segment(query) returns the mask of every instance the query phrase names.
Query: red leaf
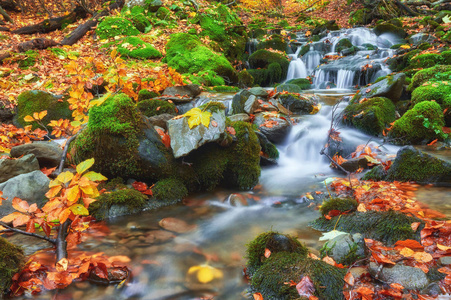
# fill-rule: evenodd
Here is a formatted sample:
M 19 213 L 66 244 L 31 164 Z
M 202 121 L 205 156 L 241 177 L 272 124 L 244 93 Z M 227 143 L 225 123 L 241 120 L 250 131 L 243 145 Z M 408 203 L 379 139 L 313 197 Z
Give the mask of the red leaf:
M 264 256 L 267 258 L 269 258 L 271 254 L 271 251 L 267 248 L 265 248 L 265 252 Z
M 375 260 L 379 263 L 383 263 L 395 265 L 395 264 L 397 264 L 390 260 L 380 253 L 376 252 L 372 252 L 372 255 Z
M 351 272 L 348 272 L 344 278 L 344 281 L 351 286 L 354 286 L 355 281 L 354 277 Z
M 229 126 L 229 127 L 226 128 L 227 132 L 231 134 L 232 135 L 236 135 L 236 132 L 234 128 Z
M 434 145 L 438 140 L 439 139 L 436 139 L 434 140 L 428 144 L 426 145 L 430 146 Z
M 132 183 L 132 187 L 136 190 L 142 192 L 143 192 L 147 190 L 147 184 L 142 182 L 141 182 L 136 181 Z
M 296 288 L 300 296 L 311 297 L 309 296 L 314 296 L 315 288 L 313 283 L 309 276 L 304 276 L 300 282 L 296 285 Z
M 395 248 L 396 250 L 400 250 L 405 247 L 407 247 L 413 250 L 417 250 L 423 251 L 424 249 L 424 248 L 420 243 L 415 240 L 408 239 L 408 240 L 401 241 L 397 241 L 395 244 Z

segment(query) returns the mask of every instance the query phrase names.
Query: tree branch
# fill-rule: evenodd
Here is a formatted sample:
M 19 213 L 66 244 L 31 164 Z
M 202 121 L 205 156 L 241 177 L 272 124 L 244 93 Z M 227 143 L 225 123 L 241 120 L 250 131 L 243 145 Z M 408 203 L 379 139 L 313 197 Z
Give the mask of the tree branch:
M 68 230 L 71 223 L 71 220 L 67 219 L 63 224 L 61 224 L 58 230 L 58 234 L 55 245 L 56 245 L 56 255 L 57 257 L 56 262 L 58 262 L 62 259 L 67 257 L 67 243 L 66 238 L 68 234 Z
M 56 244 L 56 240 L 51 238 L 45 237 L 47 236 L 42 236 L 37 234 L 28 232 L 15 228 L 9 226 L 3 222 L 0 221 L 0 225 L 8 229 L 0 231 L 0 233 L 7 232 L 13 232 L 29 236 L 37 238 L 42 239 L 55 245 Z

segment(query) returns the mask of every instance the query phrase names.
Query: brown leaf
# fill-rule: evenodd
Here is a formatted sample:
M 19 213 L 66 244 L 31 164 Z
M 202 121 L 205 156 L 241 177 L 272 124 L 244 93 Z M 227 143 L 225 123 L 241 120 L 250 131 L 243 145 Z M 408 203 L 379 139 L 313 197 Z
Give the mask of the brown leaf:
M 307 297 L 314 296 L 315 288 L 313 283 L 309 276 L 304 276 L 300 282 L 296 285 L 296 288 L 300 296 L 303 297 L 301 296 Z

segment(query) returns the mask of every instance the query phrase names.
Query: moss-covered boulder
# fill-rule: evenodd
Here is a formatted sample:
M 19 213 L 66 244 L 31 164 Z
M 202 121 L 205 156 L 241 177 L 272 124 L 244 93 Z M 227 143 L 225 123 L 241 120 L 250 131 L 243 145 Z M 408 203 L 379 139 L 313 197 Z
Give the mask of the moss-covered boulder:
M 223 78 L 217 75 L 218 74 L 214 71 L 208 70 L 210 71 L 203 71 L 196 74 L 186 74 L 191 82 L 194 84 L 206 86 L 220 86 L 225 85 L 225 82 Z
M 27 122 L 23 119 L 28 115 L 32 116 L 36 112 L 47 110 L 47 115 L 42 119 L 42 123 L 46 125 L 52 120 L 67 119 L 72 119 L 72 112 L 69 108 L 69 103 L 61 97 L 44 91 L 36 90 L 29 90 L 31 91 L 26 91 L 20 94 L 17 99 L 17 114 L 15 117 L 15 122 L 22 126 L 32 125 L 32 128 L 35 129 L 41 127 L 35 122 Z
M 170 202 L 179 201 L 183 199 L 183 198 L 187 196 L 188 192 L 187 188 L 181 180 L 172 178 L 167 178 L 169 179 L 164 179 L 157 182 L 153 188 L 152 187 L 153 196 L 157 201 Z
M 353 198 L 342 198 L 334 197 L 323 201 L 323 202 L 320 207 L 320 211 L 323 216 L 330 215 L 328 214 L 332 211 L 340 213 L 351 212 L 356 211 L 358 204 L 358 202 Z
M 132 13 L 130 17 L 129 17 L 132 23 L 135 27 L 137 29 L 141 32 L 143 33 L 149 31 L 152 27 L 150 22 L 146 16 L 143 8 L 138 11 L 135 10 L 137 9 L 132 9 Z
M 345 50 L 353 47 L 353 46 L 352 42 L 348 39 L 346 38 L 342 38 L 344 39 L 340 39 L 336 46 L 335 50 L 340 53 Z
M 451 77 L 451 66 L 447 65 L 439 65 L 428 68 L 419 71 L 413 76 L 408 88 L 409 91 L 414 91 L 418 87 L 419 87 L 428 81 L 441 81 L 443 80 L 448 81 Z
M 380 97 L 385 97 L 389 99 L 395 103 L 399 100 L 402 94 L 404 85 L 406 79 L 406 75 L 404 73 L 400 73 L 395 75 L 388 75 L 380 79 L 375 83 L 366 88 L 362 88 L 352 99 L 351 103 L 356 103 L 361 100 L 365 98 Z
M 89 158 L 95 158 L 96 162 L 94 169 L 109 178 L 119 177 L 147 180 L 155 180 L 168 177 L 174 173 L 174 158 L 171 151 L 163 144 L 159 135 L 151 125 L 144 122 L 132 100 L 123 93 L 110 97 L 101 105 L 92 108 L 89 113 L 89 121 L 87 126 L 75 140 L 71 149 L 72 157 L 76 164 Z
M 288 43 L 285 41 L 283 36 L 276 34 L 272 34 L 268 39 L 264 40 L 257 45 L 257 50 L 264 49 L 269 49 L 278 50 L 283 52 L 287 52 Z
M 336 230 L 351 233 L 351 234 L 358 233 L 362 234 L 366 238 L 374 239 L 382 242 L 386 244 L 392 245 L 399 240 L 413 239 L 420 241 L 420 231 L 424 226 L 424 222 L 417 218 L 395 211 L 387 211 L 383 212 L 375 211 L 369 211 L 367 212 L 355 212 L 345 215 L 335 216 L 329 219 L 322 216 L 309 224 L 311 227 L 317 230 L 327 232 L 332 230 Z M 421 222 L 420 229 L 414 232 L 411 226 L 412 222 Z
M 203 45 L 197 37 L 186 33 L 177 33 L 170 36 L 170 40 L 166 46 L 166 61 L 168 65 L 181 73 L 197 73 L 203 71 L 213 71 L 217 74 L 225 79 L 229 83 L 235 83 L 238 79 L 237 74 L 231 65 L 223 55 L 215 52 L 211 49 Z
M 254 79 L 252 75 L 246 70 L 242 70 L 244 71 L 239 72 L 238 77 L 238 84 L 240 88 L 244 88 L 251 87 L 254 85 Z
M 447 162 L 428 154 L 416 149 L 411 146 L 407 146 L 400 149 L 397 154 L 396 158 L 383 180 L 392 181 L 414 181 L 422 183 L 432 183 L 451 184 L 451 164 Z
M 15 273 L 19 272 L 21 268 L 25 262 L 25 257 L 21 248 L 12 244 L 2 237 L 0 237 L 0 299 L 3 299 L 3 292 L 10 287 L 12 277 Z
M 144 41 L 137 37 L 127 37 L 120 43 L 118 45 L 117 51 L 123 56 L 140 59 L 148 59 L 159 58 L 163 55 L 149 43 L 144 42 Z
M 162 114 L 169 114 L 176 115 L 177 111 L 176 105 L 167 101 L 156 99 L 147 99 L 149 100 L 145 100 L 138 102 L 137 107 L 140 112 L 147 117 L 150 117 Z
M 140 192 L 134 189 L 129 189 L 125 189 L 104 193 L 97 197 L 96 201 L 90 204 L 89 209 L 90 215 L 94 216 L 97 220 L 101 220 L 114 217 L 136 213 L 142 211 L 147 204 L 148 198 Z
M 343 120 L 346 124 L 350 124 L 362 131 L 368 134 L 377 136 L 382 134 L 383 130 L 391 124 L 395 119 L 395 106 L 390 99 L 382 97 L 377 97 L 375 98 L 371 98 L 361 103 L 349 104 L 345 109 L 343 115 Z
M 298 94 L 302 93 L 302 89 L 297 85 L 288 83 L 284 83 L 282 84 L 277 86 L 276 88 L 277 92 L 283 92 L 294 93 L 298 93 Z
M 443 64 L 443 58 L 440 54 L 434 53 L 425 53 L 427 54 L 423 54 L 417 55 L 411 58 L 409 64 L 409 68 L 428 68 L 441 64 Z
M 289 61 L 284 55 L 266 50 L 262 49 L 253 53 L 249 58 L 249 62 L 252 69 L 247 70 L 254 78 L 254 83 L 263 86 L 270 86 L 275 83 L 282 82 L 286 77 L 288 71 Z
M 445 126 L 451 126 L 451 113 L 448 112 L 451 110 L 451 85 L 449 85 L 451 81 L 439 81 L 434 79 L 433 81 L 426 82 L 421 86 L 415 89 L 412 93 L 412 100 L 411 98 L 412 106 L 423 101 L 435 101 L 439 104 L 441 108 L 444 113 Z M 442 74 L 437 74 L 438 78 L 444 75 Z
M 299 94 L 287 93 L 288 94 L 283 94 L 279 96 L 279 100 L 283 106 L 292 112 L 298 114 L 308 114 L 312 113 L 316 104 L 315 101 L 304 96 Z
M 145 100 L 151 99 L 156 97 L 160 96 L 160 94 L 154 91 L 150 91 L 146 89 L 141 89 L 138 93 L 138 102 Z
M 408 36 L 407 35 L 406 31 L 402 28 L 399 26 L 395 26 L 400 24 L 393 24 L 393 22 L 384 22 L 382 23 L 377 25 L 374 29 L 374 33 L 377 35 L 387 34 L 391 34 L 396 36 L 401 39 L 403 39 Z
M 100 39 L 104 39 L 111 38 L 117 36 L 134 36 L 139 34 L 140 32 L 133 24 L 132 22 L 124 18 L 120 17 L 116 17 L 108 16 L 103 19 L 97 27 L 96 32 Z
M 418 144 L 436 139 L 442 140 L 444 138 L 442 128 L 445 124 L 442 110 L 439 104 L 434 101 L 424 101 L 419 103 L 418 103 L 411 109 L 406 112 L 400 119 L 396 120 L 388 135 L 392 140 L 393 143 L 400 144 Z
M 299 78 L 295 79 L 292 79 L 286 82 L 288 84 L 293 84 L 299 86 L 302 90 L 306 90 L 311 88 L 311 84 L 309 80 L 305 78 Z

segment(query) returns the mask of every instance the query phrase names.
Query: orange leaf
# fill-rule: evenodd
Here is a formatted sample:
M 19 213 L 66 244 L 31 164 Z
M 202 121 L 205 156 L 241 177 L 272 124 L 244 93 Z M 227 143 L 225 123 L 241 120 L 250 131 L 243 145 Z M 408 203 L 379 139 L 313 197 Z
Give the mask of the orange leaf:
M 254 300 L 264 300 L 264 299 L 261 293 L 254 293 L 253 296 Z
M 26 224 L 30 219 L 29 215 L 21 214 L 20 215 L 16 217 L 13 221 L 13 226 L 16 227 Z
M 413 256 L 416 261 L 426 263 L 432 261 L 433 259 L 432 255 L 426 252 L 416 252 Z
M 67 208 L 63 210 L 60 214 L 58 218 L 60 223 L 62 224 L 68 219 L 72 212 L 71 211 L 69 208 Z
M 398 246 L 402 249 L 403 247 L 407 247 L 412 249 L 415 250 L 420 250 L 420 251 L 424 250 L 424 248 L 419 242 L 415 240 L 407 239 L 408 240 L 398 241 L 395 244 L 395 246 Z M 396 250 L 397 247 L 395 247 Z M 399 250 L 398 248 L 397 250 Z
M 439 139 L 436 139 L 434 140 L 428 144 L 427 145 L 427 146 L 431 146 L 435 144 L 438 140 Z
M 267 258 L 269 258 L 271 254 L 271 251 L 267 248 L 265 248 L 265 252 L 264 256 Z
M 6 216 L 1 219 L 0 220 L 1 221 L 5 223 L 10 223 L 18 217 L 22 215 L 22 213 L 18 212 L 14 212 Z
M 355 279 L 351 272 L 348 272 L 344 278 L 344 281 L 351 286 L 354 286 L 355 280 Z
M 380 253 L 376 252 L 372 252 L 372 255 L 375 260 L 379 263 L 385 263 L 394 265 L 397 264 L 390 260 Z
M 26 201 L 24 201 L 17 197 L 14 197 L 12 204 L 13 208 L 20 212 L 25 213 L 28 211 L 29 205 Z

